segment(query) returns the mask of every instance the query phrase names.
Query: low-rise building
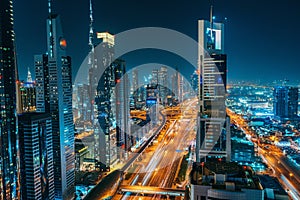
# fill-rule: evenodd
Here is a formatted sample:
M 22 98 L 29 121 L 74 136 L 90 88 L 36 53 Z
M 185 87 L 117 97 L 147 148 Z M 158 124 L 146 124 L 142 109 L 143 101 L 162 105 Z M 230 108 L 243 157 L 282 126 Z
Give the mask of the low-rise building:
M 254 174 L 251 168 L 245 166 L 241 166 L 236 163 L 232 162 L 220 162 L 194 163 L 193 168 L 190 175 L 191 181 L 190 200 L 202 200 L 215 199 L 222 200 L 229 199 L 250 200 L 254 199 L 259 200 L 264 200 L 264 192 L 258 178 Z

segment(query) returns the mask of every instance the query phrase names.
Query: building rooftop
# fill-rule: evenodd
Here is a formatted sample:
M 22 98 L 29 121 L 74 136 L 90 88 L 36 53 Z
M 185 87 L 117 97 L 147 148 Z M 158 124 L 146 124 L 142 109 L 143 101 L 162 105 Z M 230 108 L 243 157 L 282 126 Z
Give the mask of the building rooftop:
M 226 189 L 237 191 L 241 190 L 242 188 L 255 189 L 262 189 L 259 183 L 259 179 L 255 176 L 253 170 L 248 166 L 241 166 L 234 162 L 210 161 L 211 162 L 199 163 L 194 163 L 193 168 L 190 175 L 191 177 L 191 183 L 197 185 L 209 185 L 216 189 Z
M 284 189 L 282 187 L 276 178 L 272 177 L 268 175 L 258 175 L 258 177 L 264 189 L 270 188 L 268 189 L 273 189 L 274 193 L 277 194 L 284 195 L 288 195 Z

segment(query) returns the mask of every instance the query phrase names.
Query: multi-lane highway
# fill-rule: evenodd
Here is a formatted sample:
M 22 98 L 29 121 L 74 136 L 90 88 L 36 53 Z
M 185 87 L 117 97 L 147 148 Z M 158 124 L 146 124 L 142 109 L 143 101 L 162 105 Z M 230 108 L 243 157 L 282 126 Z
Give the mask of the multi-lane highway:
M 197 99 L 192 99 L 194 100 L 187 101 L 181 105 L 181 114 L 177 118 L 177 120 L 171 121 L 168 130 L 159 136 L 152 146 L 147 149 L 143 156 L 143 159 L 135 163 L 139 167 L 136 167 L 135 175 L 131 177 L 130 181 L 124 182 L 122 183 L 124 184 L 140 186 L 150 186 L 164 188 L 171 188 L 176 186 L 174 181 L 176 177 L 181 158 L 186 152 L 187 148 L 195 137 L 195 131 L 197 112 Z M 124 194 L 119 194 L 114 197 L 114 199 L 139 199 L 141 194 L 132 194 L 128 192 Z M 163 199 L 166 197 L 159 195 L 147 196 L 151 199 Z
M 287 157 L 283 154 L 281 150 L 274 145 L 269 144 L 267 145 L 261 144 L 257 141 L 258 148 L 258 152 L 267 164 L 273 171 L 273 175 L 276 176 L 288 193 L 293 199 L 300 199 L 300 180 L 299 169 L 290 162 Z M 249 136 L 249 138 L 253 137 L 255 134 L 248 126 L 247 124 L 241 116 L 236 114 L 232 110 L 227 109 L 227 113 L 230 117 L 233 123 L 240 127 L 242 131 Z

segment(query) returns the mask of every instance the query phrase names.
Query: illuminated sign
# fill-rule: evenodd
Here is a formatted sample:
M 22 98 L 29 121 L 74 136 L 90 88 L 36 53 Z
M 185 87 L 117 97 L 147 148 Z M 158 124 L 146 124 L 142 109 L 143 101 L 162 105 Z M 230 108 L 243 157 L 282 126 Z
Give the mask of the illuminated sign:
M 207 39 L 207 48 L 210 49 L 217 50 L 221 50 L 222 44 L 221 34 L 221 30 L 213 29 L 209 28 L 208 27 L 206 31 Z

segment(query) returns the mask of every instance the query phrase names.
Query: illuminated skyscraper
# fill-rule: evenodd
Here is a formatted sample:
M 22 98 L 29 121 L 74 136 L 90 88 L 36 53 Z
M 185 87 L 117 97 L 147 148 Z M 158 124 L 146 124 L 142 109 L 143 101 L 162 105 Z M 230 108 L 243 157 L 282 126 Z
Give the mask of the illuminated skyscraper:
M 36 98 L 35 83 L 33 82 L 21 82 L 20 89 L 21 102 L 21 106 L 22 112 L 32 112 L 36 110 Z
M 213 22 L 212 9 L 211 10 L 211 14 L 210 21 L 200 20 L 198 22 L 198 26 L 199 48 L 198 52 L 199 56 L 199 70 L 200 74 L 198 84 L 199 89 L 200 111 L 198 122 L 198 128 L 196 148 L 197 153 L 196 156 L 198 162 L 201 156 L 204 160 L 211 157 L 225 157 L 229 162 L 230 158 L 230 128 L 229 119 L 226 115 L 225 98 L 226 100 L 227 66 L 227 57 L 224 53 L 224 23 L 217 23 Z
M 43 199 L 54 200 L 54 182 L 53 159 L 52 132 L 51 118 L 50 114 L 40 113 L 24 113 L 19 116 L 19 128 L 20 136 L 19 134 L 20 148 L 20 159 L 23 161 L 21 167 L 21 187 L 22 199 Z
M 163 104 L 166 102 L 167 93 L 169 88 L 168 86 L 168 82 L 167 79 L 168 81 L 167 67 L 163 66 L 162 66 L 159 71 L 158 74 L 158 82 L 159 86 L 158 84 L 159 91 L 160 103 Z
M 72 86 L 71 63 L 71 58 L 67 56 L 65 51 L 67 44 L 63 34 L 59 16 L 51 13 L 51 0 L 49 0 L 49 17 L 47 20 L 47 32 L 48 50 L 46 55 L 35 56 L 36 77 L 37 103 L 37 111 L 50 113 L 52 118 L 53 144 L 54 172 L 55 198 L 58 199 L 71 199 L 74 197 L 75 189 L 75 173 L 74 134 L 72 104 Z M 40 91 L 44 91 L 41 93 L 37 93 Z
M 274 88 L 274 106 L 273 111 L 274 109 L 274 115 L 283 119 L 285 118 L 288 119 L 294 119 L 297 117 L 298 111 L 298 88 L 296 87 L 280 86 Z
M 138 74 L 138 70 L 136 69 L 134 69 L 132 73 L 132 93 L 134 102 L 134 106 L 136 109 L 137 105 L 136 105 L 139 100 L 140 93 L 139 90 L 139 85 Z
M 128 78 L 125 72 L 125 61 L 120 59 L 116 59 L 104 72 L 100 79 L 98 87 L 98 95 L 96 99 L 96 103 L 98 106 L 98 117 L 99 123 L 101 127 L 102 132 L 99 136 L 99 148 L 98 153 L 100 162 L 104 164 L 108 167 L 113 164 L 123 159 L 126 155 L 126 151 L 131 147 L 130 126 L 129 97 L 129 88 Z
M 19 195 L 19 167 L 17 137 L 18 133 L 17 129 L 16 108 L 16 77 L 17 69 L 16 71 L 15 42 L 15 35 L 13 27 L 14 22 L 13 19 L 13 0 L 1 0 L 0 5 L 0 75 L 0 145 L 0 199 L 17 199 Z
M 112 109 L 115 105 L 110 100 L 113 94 L 112 86 L 114 83 L 112 69 L 109 65 L 113 62 L 114 50 L 114 35 L 107 32 L 103 32 L 101 33 L 97 33 L 97 39 L 102 42 L 95 49 L 95 55 L 97 55 L 97 58 L 94 63 L 93 68 L 90 68 L 89 73 L 89 83 L 91 90 L 91 98 L 93 98 L 93 107 L 94 111 L 93 118 L 94 118 L 93 123 L 95 127 L 94 129 L 95 143 L 95 159 L 100 162 L 102 166 L 108 169 L 111 164 L 117 161 L 116 136 L 116 131 L 110 131 L 113 124 L 111 120 L 113 115 Z M 99 102 L 102 102 L 100 107 Z

